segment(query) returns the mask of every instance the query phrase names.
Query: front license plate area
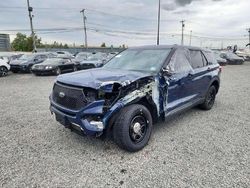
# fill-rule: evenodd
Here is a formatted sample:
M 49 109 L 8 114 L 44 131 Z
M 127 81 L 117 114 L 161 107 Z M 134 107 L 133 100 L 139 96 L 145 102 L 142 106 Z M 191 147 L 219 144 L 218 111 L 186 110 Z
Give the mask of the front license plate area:
M 65 116 L 58 114 L 55 115 L 57 121 L 61 124 L 65 126 L 66 127 L 70 126 L 70 123 Z

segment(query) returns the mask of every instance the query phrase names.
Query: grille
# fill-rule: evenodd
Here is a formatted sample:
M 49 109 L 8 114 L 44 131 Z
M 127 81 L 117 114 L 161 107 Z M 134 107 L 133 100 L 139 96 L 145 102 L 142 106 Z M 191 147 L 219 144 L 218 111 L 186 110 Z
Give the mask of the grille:
M 84 94 L 83 89 L 72 87 L 67 86 L 57 83 L 55 83 L 53 90 L 52 98 L 54 102 L 66 108 L 74 110 L 78 110 L 87 105 L 88 103 L 88 102 Z
M 43 68 L 44 70 L 44 66 L 42 65 L 35 65 L 34 68 L 42 70 Z

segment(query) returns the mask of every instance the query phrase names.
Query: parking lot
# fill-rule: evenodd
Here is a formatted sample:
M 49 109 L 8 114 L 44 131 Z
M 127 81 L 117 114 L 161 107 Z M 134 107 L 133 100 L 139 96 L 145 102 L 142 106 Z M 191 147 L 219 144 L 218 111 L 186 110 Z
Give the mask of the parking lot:
M 128 153 L 118 148 L 112 141 L 80 136 L 66 129 L 55 121 L 49 110 L 49 95 L 53 86 L 54 76 L 47 76 L 37 77 L 31 74 L 11 74 L 6 77 L 0 78 L 0 146 L 1 150 L 0 159 L 0 187 L 7 187 L 131 187 L 250 187 L 250 98 L 250 63 L 246 61 L 244 65 L 223 67 L 221 86 L 214 108 L 210 111 L 203 111 L 195 108 L 180 115 L 168 122 L 155 125 L 152 137 L 147 147 L 136 153 Z

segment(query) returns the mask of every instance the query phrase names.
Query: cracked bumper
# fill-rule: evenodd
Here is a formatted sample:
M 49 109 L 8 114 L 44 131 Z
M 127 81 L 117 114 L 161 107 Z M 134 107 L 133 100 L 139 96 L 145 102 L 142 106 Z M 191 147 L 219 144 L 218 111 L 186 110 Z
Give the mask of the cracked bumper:
M 104 131 L 105 126 L 102 120 L 94 120 L 93 117 L 97 117 L 102 115 L 103 113 L 103 106 L 104 102 L 103 100 L 99 101 L 96 101 L 77 111 L 73 111 L 65 108 L 54 103 L 50 97 L 50 109 L 51 113 L 55 114 L 55 117 L 58 122 L 68 128 L 76 127 L 81 130 L 84 134 L 93 136 Z

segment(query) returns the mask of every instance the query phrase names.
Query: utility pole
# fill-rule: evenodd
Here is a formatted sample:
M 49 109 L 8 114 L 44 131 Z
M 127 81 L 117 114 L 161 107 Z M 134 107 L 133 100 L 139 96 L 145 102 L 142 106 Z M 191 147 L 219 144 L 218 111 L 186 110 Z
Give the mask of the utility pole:
M 250 50 L 250 28 L 247 29 L 247 30 L 249 34 L 249 43 L 248 44 Z
M 181 41 L 181 45 L 184 45 L 184 33 L 185 21 L 183 20 L 181 21 L 180 21 L 182 25 L 182 34 Z
M 161 1 L 159 0 L 158 5 L 158 23 L 157 36 L 157 45 L 159 45 L 159 39 L 160 25 L 160 13 Z
M 192 36 L 192 29 L 190 32 L 190 37 L 189 46 L 191 46 Z
M 88 48 L 87 41 L 87 37 L 86 24 L 86 19 L 87 19 L 85 15 L 85 9 L 83 9 L 79 12 L 82 13 L 84 26 L 85 42 L 85 48 L 87 49 Z
M 29 13 L 30 24 L 31 30 L 31 34 L 33 42 L 33 52 L 36 52 L 36 47 L 35 34 L 33 26 L 33 20 L 32 22 L 33 18 L 33 17 L 32 13 L 33 9 L 34 8 L 30 7 L 29 0 L 27 0 L 28 11 Z

